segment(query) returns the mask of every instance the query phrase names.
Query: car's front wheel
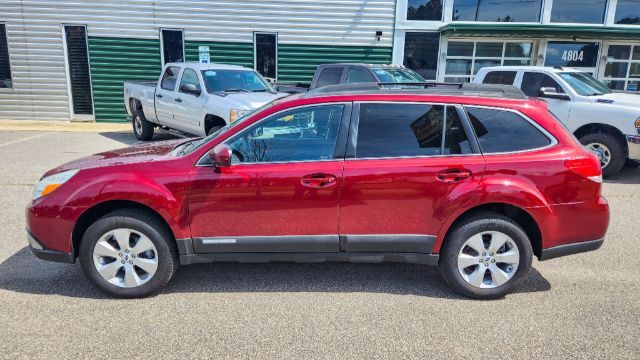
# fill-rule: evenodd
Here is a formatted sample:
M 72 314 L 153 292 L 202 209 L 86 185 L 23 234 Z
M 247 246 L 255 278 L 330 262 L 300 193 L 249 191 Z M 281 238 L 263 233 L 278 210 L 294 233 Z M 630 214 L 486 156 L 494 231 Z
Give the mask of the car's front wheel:
M 512 220 L 500 214 L 491 212 L 483 212 L 469 217 L 456 226 L 447 237 L 441 250 L 439 266 L 448 285 L 458 292 L 469 297 L 481 299 L 492 299 L 502 297 L 511 292 L 525 279 L 531 267 L 532 259 L 532 250 L 530 241 L 522 228 Z
M 613 135 L 606 133 L 591 133 L 580 138 L 580 142 L 589 150 L 595 154 L 598 158 L 602 169 L 603 176 L 606 177 L 618 173 L 624 166 L 626 159 L 624 147 Z
M 171 233 L 161 221 L 151 214 L 139 209 L 125 209 L 112 212 L 99 219 L 89 227 L 83 236 L 79 251 L 79 257 L 84 273 L 97 288 L 114 297 L 131 298 L 148 296 L 158 292 L 166 285 L 176 271 L 178 264 L 178 252 Z

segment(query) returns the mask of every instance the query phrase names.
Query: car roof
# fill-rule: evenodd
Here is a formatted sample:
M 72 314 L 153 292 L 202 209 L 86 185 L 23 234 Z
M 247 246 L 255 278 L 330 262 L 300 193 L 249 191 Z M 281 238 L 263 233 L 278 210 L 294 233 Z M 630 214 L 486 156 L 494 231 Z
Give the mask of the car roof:
M 248 70 L 253 71 L 253 70 L 242 66 L 225 64 L 217 63 L 209 63 L 187 62 L 173 62 L 171 63 L 167 63 L 167 65 L 184 67 L 187 66 L 194 69 L 199 70 Z
M 497 71 L 517 71 L 524 70 L 522 71 L 532 70 L 545 71 L 557 73 L 562 72 L 582 72 L 582 70 L 574 68 L 566 67 L 559 67 L 537 66 L 496 66 L 492 67 L 486 67 L 478 70 L 482 72 Z
M 322 87 L 301 95 L 300 98 L 311 98 L 323 96 L 340 95 L 431 95 L 444 96 L 475 97 L 494 98 L 516 100 L 528 100 L 528 97 L 518 88 L 508 85 L 481 84 L 469 83 L 460 84 L 450 83 L 415 83 L 418 84 L 428 84 L 421 88 L 416 88 L 409 83 L 391 85 L 397 88 L 389 87 L 390 83 L 355 83 L 357 84 L 335 85 Z M 399 86 L 411 86 L 414 88 L 403 88 Z

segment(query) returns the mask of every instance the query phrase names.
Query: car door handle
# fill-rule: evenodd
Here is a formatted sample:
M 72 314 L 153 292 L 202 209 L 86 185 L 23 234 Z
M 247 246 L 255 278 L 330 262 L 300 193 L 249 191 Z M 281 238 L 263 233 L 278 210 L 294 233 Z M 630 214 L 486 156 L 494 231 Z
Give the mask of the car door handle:
M 317 188 L 324 188 L 333 186 L 337 184 L 337 177 L 330 174 L 317 173 L 303 176 L 301 180 L 301 184 L 308 187 Z
M 467 179 L 471 178 L 472 172 L 467 169 L 451 168 L 438 172 L 436 175 L 437 180 L 447 183 L 451 183 L 460 182 Z
M 178 102 L 182 102 L 182 99 L 180 98 L 175 98 L 174 101 Z
M 161 98 L 164 97 L 160 94 L 159 94 L 154 95 L 158 98 Z

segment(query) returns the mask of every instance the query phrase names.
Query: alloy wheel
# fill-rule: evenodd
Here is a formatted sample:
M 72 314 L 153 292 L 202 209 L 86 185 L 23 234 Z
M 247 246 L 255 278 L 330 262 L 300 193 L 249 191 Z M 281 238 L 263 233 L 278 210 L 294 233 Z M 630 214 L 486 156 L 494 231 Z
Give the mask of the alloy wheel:
M 591 143 L 586 145 L 587 149 L 588 149 L 595 154 L 600 162 L 601 168 L 605 168 L 609 164 L 611 160 L 611 152 L 608 147 L 603 144 L 599 143 Z
M 152 279 L 158 267 L 158 253 L 154 244 L 149 238 L 140 232 L 135 230 L 123 228 L 118 228 L 105 233 L 98 241 L 93 250 L 93 262 L 96 270 L 103 279 L 116 286 L 126 288 L 138 287 Z
M 143 124 L 140 115 L 136 115 L 134 121 L 135 130 L 137 134 L 142 134 L 142 130 Z
M 520 260 L 520 254 L 518 248 L 513 239 L 504 233 L 497 231 L 486 231 L 474 235 L 465 242 L 459 252 L 457 259 L 457 264 L 458 270 L 463 279 L 469 284 L 478 288 L 496 288 L 508 282 L 516 273 Z

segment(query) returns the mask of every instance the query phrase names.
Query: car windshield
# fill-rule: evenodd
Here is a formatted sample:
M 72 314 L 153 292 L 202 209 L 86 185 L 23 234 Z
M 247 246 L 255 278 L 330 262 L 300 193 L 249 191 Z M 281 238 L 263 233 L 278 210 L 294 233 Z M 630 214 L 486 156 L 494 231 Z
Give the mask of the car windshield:
M 427 81 L 418 74 L 412 70 L 408 69 L 396 68 L 372 68 L 373 71 L 380 82 L 406 83 L 419 82 L 424 82 Z
M 594 78 L 590 75 L 586 73 L 580 72 L 565 72 L 557 74 L 572 87 L 579 95 L 586 96 L 595 96 L 600 95 L 607 94 L 612 92 L 608 87 Z
M 207 92 L 211 94 L 230 92 L 276 92 L 257 72 L 250 70 L 223 70 L 212 69 L 208 70 L 203 70 L 202 74 Z
M 253 114 L 274 106 L 274 102 L 270 102 L 255 110 L 251 111 L 232 123 L 228 124 L 217 131 L 205 137 L 201 138 L 197 138 L 191 141 L 181 144 L 174 148 L 173 153 L 177 156 L 182 156 L 190 153 L 207 143 L 214 138 L 223 134 L 239 124 L 243 123 L 247 119 Z

